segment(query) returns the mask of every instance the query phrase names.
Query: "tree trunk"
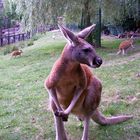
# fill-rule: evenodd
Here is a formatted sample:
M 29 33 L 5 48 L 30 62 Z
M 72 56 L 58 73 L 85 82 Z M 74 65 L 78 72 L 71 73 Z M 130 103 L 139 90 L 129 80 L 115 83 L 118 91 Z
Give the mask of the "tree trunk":
M 96 37 L 96 45 L 97 47 L 101 47 L 101 4 L 99 7 L 99 14 L 98 12 L 99 16 L 99 19 L 97 28 Z
M 95 31 L 91 33 L 87 39 L 87 41 L 91 44 L 96 46 L 97 47 L 101 47 L 101 6 L 99 9 L 99 20 L 95 30 L 93 30 Z M 81 29 L 82 29 L 91 25 L 91 17 L 89 9 L 90 9 L 89 4 L 90 6 L 90 0 L 84 0 L 83 3 L 83 7 L 81 13 Z M 93 41 L 93 40 L 95 40 L 94 44 Z
M 81 13 L 81 29 L 82 29 L 91 25 L 91 20 L 90 22 L 91 18 L 90 15 L 89 6 L 90 0 L 84 0 L 83 3 L 83 7 Z M 93 44 L 92 32 L 87 39 L 88 42 L 92 44 Z
M 140 28 L 140 0 L 137 0 L 137 13 L 136 26 L 138 28 Z

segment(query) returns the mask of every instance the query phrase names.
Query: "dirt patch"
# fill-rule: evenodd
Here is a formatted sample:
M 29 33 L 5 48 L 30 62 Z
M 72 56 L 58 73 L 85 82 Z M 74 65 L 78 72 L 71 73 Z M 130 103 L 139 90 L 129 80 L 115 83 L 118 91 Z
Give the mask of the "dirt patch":
M 117 37 L 119 36 L 111 35 L 107 35 L 109 36 L 103 35 L 102 34 L 101 39 L 108 40 L 110 41 L 111 40 L 117 39 L 122 40 L 124 40 Z
M 121 60 L 120 58 L 115 60 L 106 61 L 102 66 L 103 67 L 116 66 L 117 65 L 128 64 L 130 62 L 134 61 L 139 58 L 140 58 L 140 52 L 138 52 L 130 56 L 126 57 L 123 57 Z

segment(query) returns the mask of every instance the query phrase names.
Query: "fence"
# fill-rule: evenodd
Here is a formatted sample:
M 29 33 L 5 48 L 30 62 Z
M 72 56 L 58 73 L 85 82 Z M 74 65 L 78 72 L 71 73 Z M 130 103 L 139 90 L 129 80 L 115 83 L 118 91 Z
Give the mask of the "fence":
M 19 28 L 11 28 L 7 29 L 0 29 L 0 46 L 9 45 L 7 44 L 15 43 L 19 41 L 22 41 L 30 38 L 30 32 L 25 33 L 21 33 L 19 32 Z
M 57 27 L 53 25 L 42 25 L 38 27 L 33 29 L 31 32 L 21 33 L 20 31 L 20 27 L 17 27 L 5 29 L 0 29 L 0 46 L 3 46 L 8 44 L 15 43 L 19 41 L 23 41 L 24 40 L 29 39 L 33 36 L 38 33 L 45 33 L 46 31 L 50 31 L 56 29 L 57 29 Z

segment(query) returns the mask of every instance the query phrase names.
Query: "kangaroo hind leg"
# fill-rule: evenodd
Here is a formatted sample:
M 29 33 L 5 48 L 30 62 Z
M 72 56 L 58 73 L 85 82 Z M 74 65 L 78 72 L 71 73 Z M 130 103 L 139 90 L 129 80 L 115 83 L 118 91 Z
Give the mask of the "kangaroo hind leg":
M 86 116 L 84 120 L 84 126 L 83 135 L 81 140 L 88 140 L 89 127 L 90 117 L 88 116 Z
M 118 55 L 123 51 L 120 50 L 115 54 Z

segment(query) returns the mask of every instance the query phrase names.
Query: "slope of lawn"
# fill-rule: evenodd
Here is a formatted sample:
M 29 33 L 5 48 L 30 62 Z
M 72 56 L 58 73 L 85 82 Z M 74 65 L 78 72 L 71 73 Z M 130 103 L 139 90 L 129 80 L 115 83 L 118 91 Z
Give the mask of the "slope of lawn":
M 24 54 L 20 57 L 15 58 L 11 58 L 10 54 L 4 55 L 5 48 L 0 48 L 0 140 L 55 140 L 55 132 L 54 125 L 53 116 L 48 106 L 48 94 L 44 88 L 44 81 L 50 71 L 52 66 L 55 61 L 59 56 L 63 48 L 65 41 L 59 33 L 55 32 L 53 33 L 48 33 L 36 41 L 34 41 L 34 45 L 27 47 L 22 48 Z M 91 121 L 90 126 L 90 132 L 89 140 L 127 140 L 129 139 L 134 140 L 138 140 L 140 137 L 140 78 L 140 46 L 139 48 L 140 40 L 136 41 L 136 47 L 133 51 L 132 49 L 128 50 L 128 54 L 124 56 L 117 56 L 116 54 L 118 46 L 121 40 L 115 40 L 107 41 L 103 40 L 102 42 L 103 48 L 97 49 L 97 53 L 103 58 L 104 62 L 102 66 L 97 69 L 93 69 L 93 71 L 101 80 L 103 85 L 102 100 L 100 105 L 100 109 L 104 114 L 108 116 L 120 114 L 133 114 L 134 118 L 127 122 L 121 124 L 110 126 L 100 126 Z M 68 135 L 69 139 L 74 140 L 80 140 L 83 130 L 80 126 L 80 122 L 72 115 L 70 115 L 69 120 L 65 125 Z M 55 39 L 52 38 L 52 35 L 55 35 Z M 20 42 L 18 45 L 20 46 Z

